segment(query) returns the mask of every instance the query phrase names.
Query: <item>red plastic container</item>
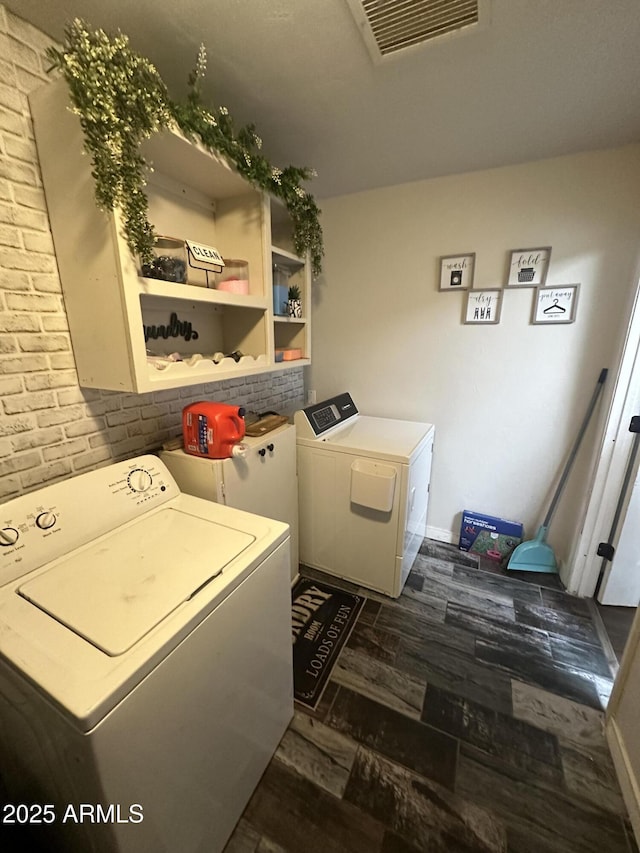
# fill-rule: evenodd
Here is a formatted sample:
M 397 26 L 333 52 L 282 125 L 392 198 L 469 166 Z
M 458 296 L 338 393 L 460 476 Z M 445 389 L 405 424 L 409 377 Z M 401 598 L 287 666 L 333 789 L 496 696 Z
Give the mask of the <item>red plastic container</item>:
M 234 454 L 233 449 L 245 436 L 244 408 L 217 402 L 201 401 L 190 404 L 183 409 L 183 438 L 185 451 L 190 454 L 217 459 L 230 457 Z

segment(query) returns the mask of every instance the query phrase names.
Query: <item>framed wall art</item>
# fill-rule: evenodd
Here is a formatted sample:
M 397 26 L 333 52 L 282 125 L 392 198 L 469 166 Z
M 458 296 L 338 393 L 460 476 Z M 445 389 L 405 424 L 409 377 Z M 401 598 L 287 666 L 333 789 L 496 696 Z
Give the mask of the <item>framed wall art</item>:
M 566 324 L 575 322 L 579 289 L 579 284 L 549 287 L 537 287 L 534 296 L 531 324 Z
M 472 287 L 475 267 L 475 253 L 469 253 L 457 255 L 445 256 L 440 258 L 440 272 L 439 291 L 445 291 L 468 290 Z
M 507 286 L 518 287 L 534 287 L 545 284 L 552 248 L 547 246 L 527 249 L 515 249 L 510 252 L 507 280 Z
M 463 317 L 463 324 L 499 324 L 500 318 L 503 289 L 487 289 L 485 290 L 468 291 Z

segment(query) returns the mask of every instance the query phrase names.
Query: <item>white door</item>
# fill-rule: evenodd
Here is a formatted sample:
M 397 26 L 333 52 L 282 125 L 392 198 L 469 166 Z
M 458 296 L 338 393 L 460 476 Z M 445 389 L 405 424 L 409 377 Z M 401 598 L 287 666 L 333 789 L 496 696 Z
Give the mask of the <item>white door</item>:
M 608 539 L 634 438 L 629 429 L 631 418 L 640 413 L 640 268 L 635 296 L 620 363 L 614 370 L 613 393 L 599 450 L 600 457 L 589 488 L 589 498 L 582 522 L 582 530 L 572 550 L 572 554 L 561 577 L 568 591 L 579 596 L 590 597 L 594 595 L 603 559 L 597 555 L 598 544 Z M 630 595 L 629 606 L 637 606 L 639 597 Z
M 600 604 L 635 607 L 640 601 L 640 543 L 637 538 L 640 527 L 640 472 L 636 461 L 632 490 L 617 542 L 614 542 L 615 550 L 613 561 L 608 564 L 598 596 Z

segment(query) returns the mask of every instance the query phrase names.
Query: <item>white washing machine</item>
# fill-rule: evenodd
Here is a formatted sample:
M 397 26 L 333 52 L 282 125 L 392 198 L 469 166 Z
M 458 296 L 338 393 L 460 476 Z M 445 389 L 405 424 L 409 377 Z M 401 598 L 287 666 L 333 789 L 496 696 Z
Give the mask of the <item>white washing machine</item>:
M 290 536 L 291 580 L 298 576 L 298 488 L 297 484 L 295 428 L 287 423 L 260 437 L 244 436 L 242 443 L 246 448 L 246 455 L 220 459 L 211 459 L 186 453 L 183 449 L 159 452 L 160 457 L 166 465 L 182 491 L 192 495 L 281 521 L 289 525 Z
M 290 619 L 289 540 L 286 525 L 181 493 L 163 463 L 153 455 L 99 469 L 0 505 L 0 774 L 13 812 L 15 834 L 36 829 L 46 835 L 45 850 L 120 853 L 210 853 L 223 848 L 293 715 Z M 5 806 L 2 830 L 10 829 Z
M 400 595 L 426 532 L 434 429 L 432 424 L 360 415 L 350 395 L 344 393 L 298 411 L 293 417 L 297 432 L 299 497 L 299 540 L 300 562 L 393 597 Z

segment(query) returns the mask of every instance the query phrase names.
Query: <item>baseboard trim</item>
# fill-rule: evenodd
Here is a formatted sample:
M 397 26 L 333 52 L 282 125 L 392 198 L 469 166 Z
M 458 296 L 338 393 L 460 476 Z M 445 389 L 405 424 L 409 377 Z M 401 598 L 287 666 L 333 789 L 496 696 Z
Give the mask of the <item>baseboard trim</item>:
M 615 769 L 636 840 L 640 840 L 640 787 L 636 778 L 619 729 L 614 718 L 609 718 L 606 723 L 605 731 Z
M 450 544 L 454 543 L 454 534 L 449 530 L 428 526 L 426 527 L 426 538 Z

